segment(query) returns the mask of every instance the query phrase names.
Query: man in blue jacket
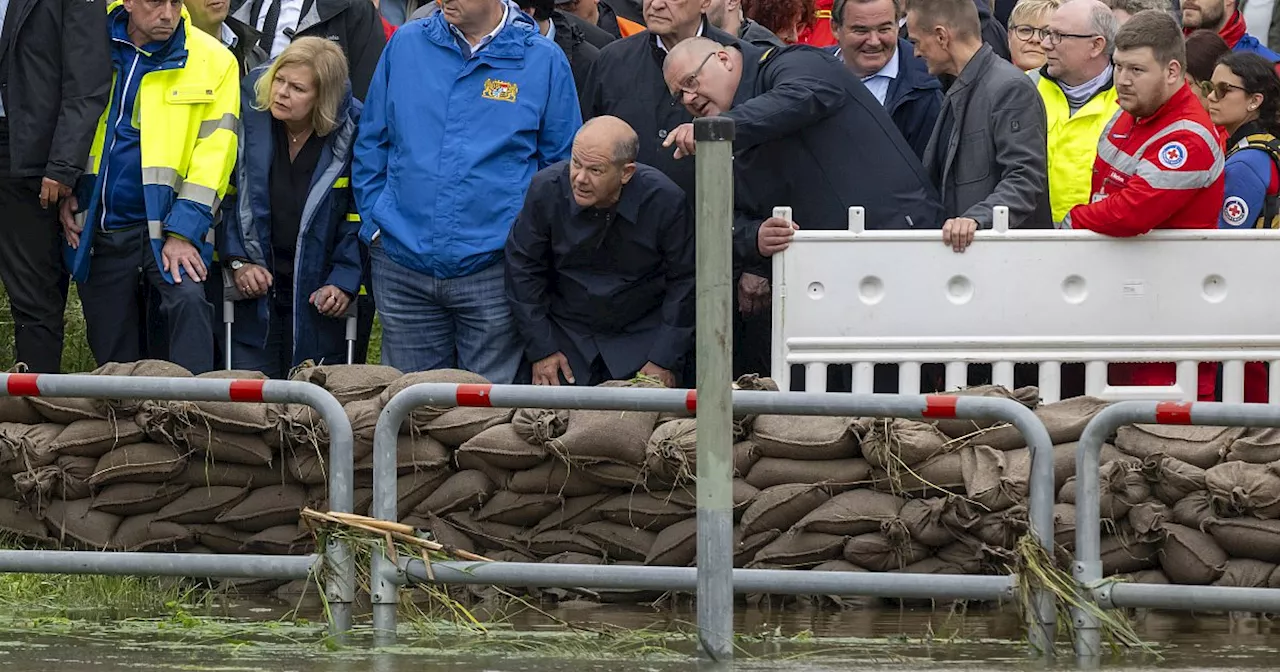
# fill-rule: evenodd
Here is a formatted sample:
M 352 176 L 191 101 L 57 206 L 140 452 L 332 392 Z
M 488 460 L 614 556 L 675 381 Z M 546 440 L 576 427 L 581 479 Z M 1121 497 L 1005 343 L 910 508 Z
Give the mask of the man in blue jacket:
M 942 91 L 940 82 L 929 73 L 923 61 L 915 57 L 914 50 L 909 41 L 901 38 L 899 24 L 902 14 L 899 0 L 835 0 L 832 8 L 833 34 L 839 43 L 830 50 L 852 72 L 858 76 L 886 110 L 918 157 L 922 157 L 941 107 Z
M 502 261 L 504 244 L 533 174 L 568 157 L 581 117 L 571 68 L 559 46 L 539 34 L 536 23 L 509 0 L 445 0 L 441 12 L 398 29 L 383 53 L 366 98 L 354 155 L 352 182 L 363 223 L 360 237 L 370 245 L 374 292 L 383 326 L 383 362 L 406 372 L 460 367 L 499 383 L 513 383 L 522 362 L 522 349 L 505 293 Z
M 1233 51 L 1255 53 L 1275 63 L 1280 62 L 1280 55 L 1270 49 L 1260 40 L 1247 32 L 1243 15 L 1233 0 L 1228 8 L 1227 0 L 1183 0 L 1182 5 L 1182 22 L 1184 34 L 1189 36 L 1194 31 L 1200 29 L 1212 30 L 1218 33 Z

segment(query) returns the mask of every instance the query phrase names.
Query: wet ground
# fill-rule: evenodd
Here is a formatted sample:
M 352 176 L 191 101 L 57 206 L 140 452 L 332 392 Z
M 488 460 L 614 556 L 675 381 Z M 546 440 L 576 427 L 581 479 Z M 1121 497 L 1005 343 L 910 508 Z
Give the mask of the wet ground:
M 224 672 L 335 672 L 359 671 L 388 672 L 620 672 L 626 670 L 661 672 L 717 668 L 698 662 L 689 636 L 693 614 L 689 609 L 584 605 L 557 608 L 544 614 L 508 608 L 505 623 L 461 637 L 450 625 L 438 629 L 404 625 L 399 646 L 372 653 L 365 634 L 358 634 L 350 647 L 327 647 L 320 622 L 278 620 L 290 610 L 278 603 L 239 601 L 226 607 L 238 618 L 199 618 L 182 613 L 164 618 L 101 622 L 59 619 L 15 620 L 0 624 L 0 664 L 10 671 L 206 670 Z M 739 608 L 736 619 L 741 649 L 733 669 L 814 672 L 858 670 L 1043 670 L 1047 665 L 1027 658 L 1016 613 L 983 611 L 963 613 L 881 607 L 833 611 L 793 607 L 788 609 Z M 1106 662 L 1106 670 L 1214 670 L 1275 669 L 1280 651 L 1280 628 L 1263 619 L 1149 612 L 1136 617 L 1136 631 L 1159 649 L 1159 656 L 1133 654 Z M 1052 667 L 1072 670 L 1071 659 L 1064 659 Z M 584 630 L 567 631 L 565 622 Z

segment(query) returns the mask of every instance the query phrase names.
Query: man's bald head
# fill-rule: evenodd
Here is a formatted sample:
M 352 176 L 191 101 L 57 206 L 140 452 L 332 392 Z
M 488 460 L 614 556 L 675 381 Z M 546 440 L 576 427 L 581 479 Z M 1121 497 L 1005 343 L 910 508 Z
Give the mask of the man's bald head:
M 574 142 L 575 147 L 581 143 L 585 146 L 602 149 L 611 148 L 613 160 L 620 165 L 635 162 L 638 152 L 638 136 L 630 124 L 617 117 L 608 115 L 593 118 L 585 123 L 576 134 Z
M 1060 82 L 1069 86 L 1078 86 L 1092 80 L 1111 68 L 1111 60 L 1118 23 L 1109 6 L 1097 0 L 1068 0 L 1057 9 L 1050 18 L 1048 27 L 1051 33 L 1062 34 L 1063 38 L 1056 43 L 1047 38 L 1042 42 L 1045 52 L 1048 73 Z
M 683 41 L 669 52 L 664 63 L 664 76 L 669 92 L 696 117 L 717 116 L 730 109 L 742 75 L 742 54 L 737 49 L 725 47 L 709 38 L 696 37 Z

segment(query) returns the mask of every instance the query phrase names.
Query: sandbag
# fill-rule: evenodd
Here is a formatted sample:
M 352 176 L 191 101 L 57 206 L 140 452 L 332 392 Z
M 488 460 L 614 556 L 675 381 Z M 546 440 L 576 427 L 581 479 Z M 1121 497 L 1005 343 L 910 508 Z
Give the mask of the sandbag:
M 522 528 L 493 521 L 482 521 L 476 520 L 471 512 L 461 511 L 445 515 L 446 520 L 472 538 L 478 548 L 495 550 L 502 549 L 525 551 L 525 545 L 520 540 L 525 532 Z
M 697 446 L 696 441 L 697 423 L 695 418 L 678 418 L 657 426 L 650 436 L 646 444 L 646 455 L 645 459 L 648 469 L 664 481 L 676 485 L 690 483 L 696 480 L 697 470 Z
M 434 471 L 447 467 L 451 457 L 448 449 L 438 441 L 428 436 L 401 436 L 397 438 L 396 461 L 397 475 L 402 476 L 415 471 Z M 355 471 L 372 473 L 374 464 L 374 455 L 371 455 L 355 463 Z
M 863 458 L 852 458 L 833 460 L 800 460 L 780 458 L 762 457 L 752 467 L 745 480 L 756 488 L 763 489 L 784 484 L 825 484 L 831 492 L 848 490 L 870 484 L 871 465 Z
M 0 476 L 0 481 L 7 481 L 20 496 L 31 505 L 40 508 L 51 499 L 75 500 L 90 497 L 93 491 L 88 481 L 96 469 L 98 460 L 90 457 L 62 456 L 52 465 L 37 468 L 16 474 L 10 479 Z
M 1030 409 L 1035 409 L 1040 403 L 1039 390 L 1035 387 L 1022 387 L 1012 391 L 1000 385 L 979 385 L 944 393 L 950 396 L 961 396 L 1006 399 L 1017 401 Z M 943 419 L 934 423 L 938 430 L 951 438 L 965 438 L 977 431 L 989 428 L 999 423 L 999 421 L 987 420 Z
M 0 400 L 0 423 L 35 424 L 43 423 L 45 419 L 31 403 L 29 397 L 13 396 L 2 396 Z M 8 370 L 8 373 L 27 373 L 28 369 L 25 364 L 19 363 Z
M 431 514 L 440 516 L 467 509 L 478 508 L 495 492 L 496 488 L 486 475 L 479 471 L 470 470 L 457 473 L 451 476 L 433 492 L 428 495 L 413 511 L 424 515 Z
M 188 447 L 193 449 L 206 451 L 214 460 L 239 464 L 271 466 L 275 452 L 261 436 L 252 434 L 240 434 L 214 431 L 204 426 L 191 426 L 182 431 L 182 437 Z
M 1273 563 L 1245 558 L 1239 559 L 1229 559 L 1225 564 L 1222 574 L 1212 585 L 1220 587 L 1269 588 L 1280 587 L 1272 577 L 1276 575 L 1277 565 Z
M 1072 504 L 1060 503 L 1054 505 L 1054 534 L 1055 546 L 1062 548 L 1069 553 L 1073 553 L 1075 548 L 1075 538 L 1077 523 L 1076 507 Z
M 550 556 L 570 552 L 580 553 L 599 557 L 604 555 L 604 551 L 599 543 L 576 530 L 548 530 L 531 537 L 529 541 L 529 549 L 539 556 Z
M 1142 465 L 1143 474 L 1151 485 L 1152 495 L 1167 505 L 1172 506 L 1191 493 L 1206 489 L 1206 474 L 1205 470 L 1177 459 L 1160 454 L 1156 454 L 1144 458 Z
M 53 443 L 64 430 L 62 426 L 53 424 L 22 425 L 10 423 L 0 423 L 0 474 L 9 474 L 50 465 L 57 459 L 58 455 L 53 449 Z
M 951 495 L 965 495 L 965 485 L 963 475 L 963 462 L 959 452 L 953 452 L 934 457 L 910 468 L 898 471 L 872 470 L 872 482 L 875 489 L 907 497 L 933 497 Z
M 428 515 L 425 520 L 425 525 L 419 528 L 415 525 L 415 529 L 424 529 L 428 531 L 432 540 L 445 546 L 446 550 L 455 549 L 475 553 L 477 549 L 474 541 L 465 533 L 457 527 L 440 516 Z
M 1223 574 L 1228 558 L 1226 553 L 1209 534 L 1180 525 L 1168 524 L 1165 528 L 1166 536 L 1159 553 L 1161 566 L 1164 572 L 1174 583 L 1188 585 L 1208 585 L 1219 579 Z
M 90 375 L 111 376 L 146 377 L 191 378 L 192 373 L 180 365 L 164 360 L 148 359 L 125 363 L 108 363 L 93 371 Z M 104 399 L 95 401 L 99 406 L 105 409 L 110 416 L 123 417 L 135 414 L 144 401 L 137 399 Z
M 584 524 L 602 520 L 600 506 L 614 496 L 608 493 L 565 498 L 562 505 L 545 517 L 529 530 L 529 536 L 535 536 L 545 531 L 557 529 L 571 529 Z
M 733 390 L 752 391 L 779 391 L 778 385 L 772 378 L 759 376 L 758 374 L 745 374 L 737 378 L 733 385 Z M 749 437 L 752 431 L 757 415 L 753 414 L 746 414 L 742 415 L 735 415 L 733 419 L 733 433 L 735 440 L 740 441 Z M 746 471 L 742 471 L 739 475 L 745 475 Z
M 514 409 L 479 407 L 459 407 L 444 413 L 426 424 L 426 429 L 429 435 L 444 445 L 454 449 L 461 446 L 485 430 L 495 426 L 510 423 Z
M 733 513 L 735 522 L 739 522 L 751 504 L 759 494 L 760 490 L 741 479 L 734 479 L 732 483 Z
M 200 455 L 188 461 L 183 469 L 171 478 L 171 482 L 180 482 L 196 487 L 223 486 L 248 487 L 264 487 L 270 485 L 280 485 L 286 482 L 285 471 L 280 467 L 255 466 L 213 462 Z
M 42 511 L 42 518 L 52 536 L 63 545 L 72 544 L 94 550 L 101 550 L 109 548 L 114 534 L 121 521 L 121 517 L 92 509 L 92 501 L 86 498 L 72 501 L 54 500 Z
M 1169 521 L 1169 510 L 1167 506 L 1159 502 L 1152 501 L 1140 503 L 1132 507 L 1128 513 L 1126 519 L 1137 540 L 1144 543 L 1160 543 L 1165 540 L 1170 525 L 1177 525 Z
M 734 568 L 742 568 L 752 562 L 760 550 L 783 534 L 778 530 L 769 530 L 751 535 L 744 535 L 740 528 L 735 528 L 733 534 Z M 696 557 L 696 542 L 694 548 Z
M 967 445 L 960 451 L 963 477 L 967 496 L 990 511 L 998 511 L 1026 501 L 1029 491 L 1030 453 L 1013 451 L 1006 453 L 984 446 Z
M 483 385 L 489 384 L 488 380 L 477 374 L 455 369 L 440 369 L 430 371 L 409 373 L 388 384 L 378 398 L 380 405 L 385 406 L 395 396 L 405 389 L 414 385 L 424 383 L 441 383 Z M 408 433 L 411 427 L 421 431 L 426 431 L 426 424 L 454 408 L 453 406 L 424 406 L 415 407 L 400 432 Z
M 414 471 L 397 478 L 397 517 L 401 518 L 408 515 L 414 510 L 454 474 L 446 468 Z
M 843 557 L 852 564 L 873 571 L 889 571 L 902 568 L 925 559 L 932 553 L 928 547 L 912 539 L 903 527 L 888 525 L 885 532 L 877 532 L 854 536 L 848 540 L 843 549 Z
M 1100 412 L 1108 406 L 1110 402 L 1092 397 L 1082 396 L 1042 405 L 1032 411 L 1048 431 L 1051 442 L 1055 445 L 1079 441 L 1087 424 Z M 986 430 L 971 438 L 970 442 L 987 446 L 997 450 L 1006 451 L 1027 447 L 1026 439 L 1014 426 L 1005 424 Z
M 203 401 L 199 402 L 171 401 L 169 405 L 174 414 L 179 418 L 182 425 L 199 427 L 224 432 L 250 434 L 260 434 L 272 428 L 273 423 L 268 411 L 272 404 L 223 401 Z M 265 375 L 256 371 L 216 370 L 196 376 L 201 379 L 228 380 L 268 380 Z
M 205 525 L 194 525 L 188 528 L 192 534 L 195 541 L 211 549 L 216 553 L 233 554 L 243 552 L 245 544 L 253 537 L 255 533 L 238 530 L 226 525 L 209 524 Z
M 55 454 L 99 458 L 115 447 L 141 442 L 146 437 L 143 429 L 134 422 L 128 421 L 96 420 L 88 419 L 76 421 L 65 427 L 50 444 L 49 449 Z
M 464 444 L 458 449 L 458 453 L 472 455 L 499 469 L 515 471 L 531 469 L 542 463 L 548 456 L 546 448 L 528 443 L 517 434 L 512 424 L 503 424 L 486 429 Z M 643 454 L 632 463 L 637 464 L 643 463 Z
M 376 398 L 351 402 L 343 406 L 352 429 L 353 437 L 353 459 L 357 461 L 363 459 L 372 453 L 374 448 L 373 444 L 377 422 L 380 417 L 382 409 L 381 402 Z
M 795 524 L 795 530 L 849 536 L 869 533 L 879 530 L 884 522 L 897 518 L 904 507 L 904 500 L 894 495 L 867 489 L 859 489 L 837 495 L 822 503 L 807 514 Z
M 665 502 L 670 502 L 689 509 L 694 509 L 698 506 L 696 489 L 686 488 L 681 487 L 670 490 L 650 491 L 649 494 L 657 500 Z
M 213 524 L 220 513 L 230 509 L 247 497 L 250 491 L 248 487 L 228 486 L 205 486 L 203 487 L 192 487 L 172 501 L 160 508 L 155 516 L 156 520 L 167 521 L 183 524 Z
M 330 437 L 328 426 L 320 414 L 308 405 L 300 404 L 280 404 L 267 406 L 267 416 L 273 427 L 262 435 L 265 443 L 273 449 L 313 450 L 328 445 Z
M 760 550 L 748 567 L 756 564 L 769 565 L 776 568 L 801 569 L 809 568 L 840 557 L 845 545 L 845 537 L 834 535 L 811 532 L 801 532 L 789 531 Z
M 1099 511 L 1103 518 L 1117 520 L 1125 517 L 1133 505 L 1150 499 L 1151 495 L 1150 486 L 1137 464 L 1123 460 L 1117 460 L 1101 465 L 1099 473 Z M 1065 482 L 1059 492 L 1058 502 L 1077 504 L 1076 498 L 1077 490 L 1076 479 L 1073 477 Z
M 155 443 L 140 443 L 117 447 L 100 458 L 95 471 L 89 479 L 91 485 L 99 487 L 118 482 L 132 482 L 161 483 L 169 480 L 181 472 L 186 466 L 187 458 L 174 447 Z
M 927 546 L 934 547 L 944 546 L 953 542 L 960 536 L 965 534 L 980 521 L 981 516 L 969 501 L 958 497 L 922 499 L 907 500 L 896 515 L 906 527 L 912 538 Z M 895 516 L 887 516 L 884 520 L 891 520 Z
M 390 385 L 399 379 L 404 375 L 398 370 L 389 366 L 361 364 L 349 365 L 326 365 L 314 366 L 305 363 L 294 370 L 291 380 L 312 383 L 323 388 L 335 397 L 344 406 L 351 402 L 376 398 Z
M 54 397 L 27 397 L 28 402 L 42 418 L 46 422 L 61 425 L 69 425 L 79 420 L 90 419 L 103 420 L 107 419 L 107 408 L 104 401 L 95 399 Z
M 507 483 L 506 488 L 514 492 L 532 494 L 555 494 L 564 497 L 577 497 L 596 494 L 604 491 L 604 486 L 588 477 L 581 468 L 553 459 L 531 469 L 515 472 Z
M 511 471 L 494 467 L 475 454 L 455 451 L 453 457 L 455 471 L 479 471 L 483 473 L 500 489 L 507 487 L 513 475 Z
M 656 533 L 608 521 L 598 521 L 581 526 L 578 531 L 583 536 L 599 545 L 610 559 L 636 561 L 643 561 L 656 540 Z M 569 431 L 572 432 L 572 423 Z
M 1053 446 L 1053 467 L 1055 483 L 1063 483 L 1068 479 L 1075 475 L 1077 454 L 1079 450 L 1079 442 L 1069 442 Z M 1113 445 L 1105 443 L 1101 446 L 1099 457 L 1099 465 L 1116 460 L 1130 461 L 1136 464 L 1138 460 L 1120 453 Z M 1008 455 L 1007 459 L 1018 464 L 1030 464 L 1030 448 L 1021 448 L 1010 451 L 1003 451 Z
M 1174 504 L 1170 511 L 1170 519 L 1175 523 L 1195 529 L 1203 529 L 1203 523 L 1215 515 L 1210 494 L 1207 490 L 1191 493 Z
M 801 484 L 778 485 L 759 492 L 742 516 L 741 525 L 744 534 L 749 535 L 771 529 L 787 530 L 809 513 L 830 499 L 829 494 L 819 486 Z
M 1247 558 L 1280 564 L 1280 520 L 1262 520 L 1251 518 L 1211 518 L 1203 523 L 1203 529 L 1208 532 L 1223 550 L 1232 558 Z
M 670 525 L 659 532 L 645 559 L 645 565 L 686 567 L 693 565 L 696 558 L 697 545 L 696 541 L 697 523 L 696 518 L 691 518 Z
M 239 530 L 256 533 L 280 525 L 294 524 L 298 522 L 301 509 L 305 506 L 306 494 L 302 487 L 295 485 L 280 485 L 254 489 L 244 500 L 215 517 L 215 523 L 229 525 Z
M 114 483 L 103 488 L 93 499 L 93 509 L 121 516 L 138 516 L 146 514 L 154 514 L 186 492 L 189 486 L 182 484 L 120 483 Z
M 315 548 L 315 538 L 304 525 L 300 524 L 275 526 L 251 536 L 244 544 L 244 551 L 252 553 L 275 555 L 281 555 L 302 554 L 312 552 Z
M 553 494 L 522 494 L 504 490 L 494 493 L 474 515 L 476 521 L 491 521 L 521 527 L 528 527 L 536 524 L 552 512 L 560 507 L 563 501 L 561 497 Z
M 978 540 L 970 539 L 959 539 L 954 542 L 940 548 L 936 551 L 936 556 L 940 561 L 957 568 L 964 574 L 981 574 L 988 565 L 992 564 L 993 550 L 1001 548 L 990 546 Z M 1006 571 L 998 571 L 995 573 L 1009 573 Z
M 1184 425 L 1146 425 L 1140 424 L 1118 428 L 1115 444 L 1117 448 L 1128 455 L 1144 458 L 1157 454 L 1163 454 L 1204 469 L 1209 469 L 1217 464 L 1237 439 L 1243 435 L 1245 428 L 1232 428 Z
M 639 411 L 603 411 L 574 409 L 569 412 L 568 428 L 562 436 L 547 442 L 547 450 L 567 461 L 590 462 L 605 460 L 632 465 L 645 464 L 647 443 L 655 428 L 658 413 Z M 612 381 L 604 383 L 600 387 L 632 387 L 630 383 Z
M 1104 534 L 1101 538 L 1101 558 L 1104 576 L 1132 573 L 1156 567 L 1159 563 L 1159 544 L 1138 542 L 1134 533 L 1127 523 L 1117 523 L 1114 528 L 1114 533 L 1109 535 Z
M 966 573 L 958 567 L 935 556 L 929 557 L 901 568 L 889 570 L 896 573 L 921 574 L 934 574 L 957 575 Z
M 850 430 L 851 418 L 831 416 L 806 416 L 760 415 L 754 421 L 751 439 L 763 456 L 788 459 L 828 460 L 861 457 L 857 437 Z
M 612 498 L 600 505 L 601 516 L 605 520 L 644 530 L 659 531 L 670 525 L 692 517 L 695 511 L 681 504 L 645 492 L 637 492 L 620 495 Z
M 1267 464 L 1280 461 L 1280 429 L 1265 427 L 1245 429 L 1241 436 L 1231 443 L 1224 456 L 1224 461 L 1240 461 L 1258 464 Z
M 749 441 L 739 441 L 733 445 L 734 473 L 735 478 L 744 478 L 752 469 L 762 456 L 758 448 L 753 442 Z
M 24 541 L 45 542 L 49 540 L 49 534 L 45 523 L 36 516 L 34 512 L 23 503 L 10 499 L 0 499 L 0 532 Z
M 135 424 L 143 430 L 147 440 L 157 443 L 168 444 L 176 444 L 179 439 L 180 429 L 177 417 L 167 402 L 143 401 L 133 419 Z
M 993 548 L 1012 549 L 1016 547 L 1018 540 L 1028 532 L 1029 528 L 1028 511 L 1026 505 L 1017 505 L 1004 510 L 992 512 L 982 515 L 978 522 L 970 529 L 970 534 L 983 543 Z
M 1216 511 L 1222 516 L 1251 516 L 1267 519 L 1280 518 L 1280 474 L 1272 466 L 1238 462 L 1227 462 L 1205 470 L 1205 483 Z
M 642 463 L 638 465 L 602 461 L 600 462 L 585 462 L 577 464 L 587 478 L 609 488 L 615 488 L 629 491 L 638 489 L 661 490 L 671 488 L 672 484 L 654 474 L 650 473 Z
M 931 424 L 902 418 L 876 419 L 861 441 L 863 454 L 872 466 L 892 472 L 904 466 L 911 467 L 938 455 L 957 450 L 962 446 L 962 442 L 954 441 Z
M 571 564 L 600 565 L 605 563 L 604 559 L 599 556 L 576 552 L 566 552 L 547 557 L 539 562 L 547 564 Z
M 524 440 L 532 445 L 543 446 L 548 442 L 562 436 L 567 429 L 569 413 L 567 409 L 519 409 L 514 412 L 511 422 L 517 434 Z
M 147 552 L 176 551 L 194 544 L 195 540 L 191 531 L 186 527 L 176 523 L 164 521 L 156 521 L 153 514 L 142 514 L 122 519 L 111 540 L 109 549 L 132 552 Z
M 1172 583 L 1162 570 L 1156 569 L 1149 569 L 1126 574 L 1121 574 L 1115 575 L 1116 579 L 1126 582 L 1133 583 L 1159 585 L 1169 585 Z

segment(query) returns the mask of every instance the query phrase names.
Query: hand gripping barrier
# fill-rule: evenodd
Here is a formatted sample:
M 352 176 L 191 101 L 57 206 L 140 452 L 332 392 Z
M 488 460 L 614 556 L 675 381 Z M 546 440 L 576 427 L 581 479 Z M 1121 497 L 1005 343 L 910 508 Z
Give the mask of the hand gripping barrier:
M 243 402 L 248 403 L 298 403 L 313 407 L 327 423 L 330 435 L 329 466 L 329 499 L 332 510 L 350 513 L 353 505 L 353 435 L 347 415 L 337 400 L 324 389 L 311 383 L 270 380 L 217 380 L 211 379 L 70 375 L 0 374 L 0 395 L 7 396 Z M 330 539 L 322 555 L 284 556 L 29 550 L 0 550 L 0 572 L 262 578 L 267 579 L 303 579 L 326 563 L 326 592 L 331 618 L 330 633 L 339 637 L 351 629 L 355 582 L 354 559 L 347 543 Z
M 1032 455 L 1029 503 L 1031 532 L 1050 554 L 1053 547 L 1054 482 L 1052 444 L 1045 428 L 1030 410 L 1013 400 L 973 397 L 734 391 L 733 408 L 736 414 L 771 414 L 928 419 L 950 418 L 1009 421 L 1025 436 Z M 383 410 L 375 430 L 373 517 L 395 522 L 397 516 L 396 447 L 400 427 L 413 409 L 425 405 L 440 407 L 466 406 L 481 407 L 654 411 L 696 414 L 696 391 L 673 389 L 547 387 L 503 385 L 429 384 L 413 385 L 393 397 Z M 650 589 L 688 591 L 697 586 L 697 568 L 450 562 L 431 563 L 430 572 L 420 560 L 402 560 L 398 566 L 382 553 L 374 553 L 372 571 L 375 638 L 379 644 L 392 644 L 395 638 L 397 587 L 415 582 L 557 587 Z M 730 586 L 737 592 L 879 596 L 883 597 L 994 600 L 1014 597 L 1014 576 L 960 576 L 884 573 L 852 573 L 733 569 Z M 1052 594 L 1042 590 L 1035 595 L 1027 619 L 1028 637 L 1035 650 L 1051 656 L 1055 629 L 1055 603 Z M 699 638 L 706 649 L 709 642 L 732 642 L 732 632 L 710 632 L 700 617 Z M 708 518 L 698 517 L 698 536 L 703 538 Z M 732 652 L 707 650 L 714 660 L 722 660 Z M 717 601 L 732 610 L 731 595 L 719 595 Z
M 1080 441 L 1076 464 L 1077 492 L 1076 562 L 1073 569 L 1082 598 L 1091 600 L 1104 609 L 1137 608 L 1192 610 L 1228 610 L 1280 613 L 1280 590 L 1265 588 L 1165 585 L 1148 585 L 1102 581 L 1099 465 L 1101 445 L 1122 426 L 1137 423 L 1149 424 L 1266 427 L 1280 427 L 1280 408 L 1274 405 L 1138 401 L 1116 403 L 1103 410 L 1087 426 Z M 1093 613 L 1074 609 L 1073 618 L 1076 628 L 1074 647 L 1078 662 L 1085 667 L 1097 666 L 1101 654 L 1101 635 L 1099 619 Z

